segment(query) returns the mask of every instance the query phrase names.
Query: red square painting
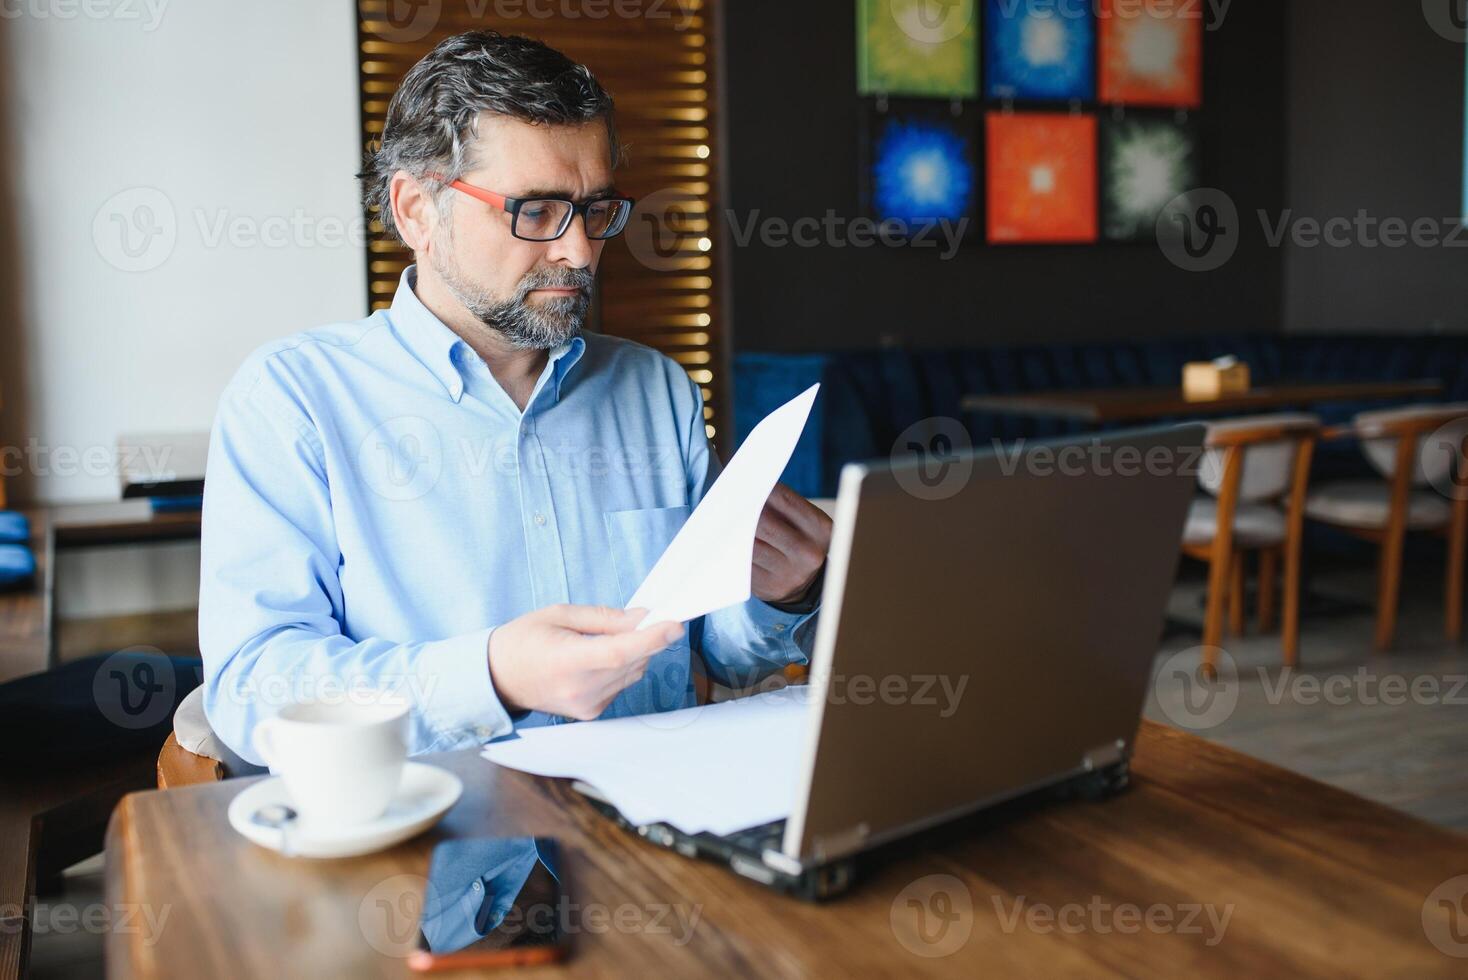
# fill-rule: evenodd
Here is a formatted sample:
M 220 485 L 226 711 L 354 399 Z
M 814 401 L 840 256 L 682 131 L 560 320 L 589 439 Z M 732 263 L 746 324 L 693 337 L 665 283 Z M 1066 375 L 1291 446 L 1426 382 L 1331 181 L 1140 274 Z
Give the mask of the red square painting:
M 1144 106 L 1198 108 L 1202 100 L 1201 66 L 1203 33 L 1202 4 L 1178 3 L 1174 0 L 1100 0 L 1097 9 L 1099 24 L 1099 97 L 1102 102 Z
M 1085 243 L 1097 241 L 1098 227 L 1096 160 L 1097 152 L 1097 125 L 1095 116 L 1052 113 L 994 113 L 987 115 L 987 198 L 988 240 L 992 243 Z

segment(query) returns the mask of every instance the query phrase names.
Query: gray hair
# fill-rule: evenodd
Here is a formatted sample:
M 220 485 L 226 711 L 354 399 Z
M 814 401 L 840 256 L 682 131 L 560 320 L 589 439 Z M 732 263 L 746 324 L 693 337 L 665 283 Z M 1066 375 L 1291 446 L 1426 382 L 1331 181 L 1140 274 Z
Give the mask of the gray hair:
M 613 99 L 587 68 L 537 40 L 489 31 L 473 31 L 446 38 L 408 72 L 390 102 L 381 139 L 369 155 L 365 169 L 358 175 L 364 185 L 364 198 L 368 211 L 375 211 L 387 234 L 402 240 L 391 209 L 391 179 L 400 169 L 430 184 L 437 193 L 468 170 L 476 139 L 479 114 L 486 111 L 538 125 L 579 125 L 603 118 L 608 128 L 614 168 L 622 158 L 615 127 Z M 430 172 L 442 176 L 442 182 L 429 177 Z

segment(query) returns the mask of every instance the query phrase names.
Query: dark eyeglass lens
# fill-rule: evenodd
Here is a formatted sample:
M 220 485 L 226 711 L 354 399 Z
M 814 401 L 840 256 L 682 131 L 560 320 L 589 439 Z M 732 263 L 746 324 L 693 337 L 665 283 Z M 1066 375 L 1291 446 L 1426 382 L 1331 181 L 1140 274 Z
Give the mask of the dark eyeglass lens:
M 556 238 L 561 232 L 571 209 L 567 202 L 556 200 L 528 200 L 521 205 L 517 217 L 514 233 L 520 237 L 533 240 L 550 240 Z
M 626 222 L 630 209 L 627 201 L 619 199 L 607 199 L 591 202 L 587 210 L 587 226 L 588 236 L 594 238 L 607 238 L 620 233 Z

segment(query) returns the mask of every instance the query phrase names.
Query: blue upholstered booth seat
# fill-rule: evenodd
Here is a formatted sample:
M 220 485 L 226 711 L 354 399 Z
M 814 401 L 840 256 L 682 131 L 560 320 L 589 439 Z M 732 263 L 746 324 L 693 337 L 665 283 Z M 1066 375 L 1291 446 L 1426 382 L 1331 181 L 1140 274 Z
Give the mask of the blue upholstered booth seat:
M 36 569 L 35 559 L 29 548 L 14 544 L 0 545 L 0 592 L 30 586 L 33 582 Z
M 841 466 L 850 461 L 888 456 L 898 435 L 911 424 L 932 417 L 948 417 L 962 421 L 975 445 L 986 446 L 997 440 L 1065 434 L 1080 428 L 1072 423 L 962 411 L 961 400 L 968 394 L 1017 393 L 1048 389 L 1180 384 L 1183 363 L 1234 354 L 1249 364 L 1256 386 L 1272 383 L 1436 379 L 1444 383 L 1443 401 L 1468 401 L 1468 336 L 1248 334 L 1179 340 L 928 350 L 899 349 L 809 354 L 742 353 L 734 361 L 736 439 L 740 441 L 763 415 L 817 381 L 824 386 L 810 422 L 783 479 L 806 496 L 834 496 Z M 1317 472 L 1324 477 L 1362 473 L 1364 465 L 1356 445 L 1328 442 L 1317 451 Z M 1346 421 L 1360 411 L 1383 403 L 1337 403 L 1310 406 L 1330 424 Z
M 0 511 L 0 544 L 28 544 L 31 536 L 31 530 L 29 521 L 25 515 L 14 511 Z

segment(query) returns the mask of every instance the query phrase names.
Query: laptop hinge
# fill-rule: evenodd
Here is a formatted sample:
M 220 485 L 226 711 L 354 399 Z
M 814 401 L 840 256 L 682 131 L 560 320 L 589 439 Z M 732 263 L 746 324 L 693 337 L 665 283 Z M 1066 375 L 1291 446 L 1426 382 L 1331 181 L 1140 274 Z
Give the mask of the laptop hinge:
M 798 876 L 803 873 L 804 867 L 799 861 L 786 855 L 779 850 L 768 848 L 762 852 L 762 858 L 765 864 L 778 871 L 791 876 Z
M 1122 761 L 1125 757 L 1126 742 L 1123 738 L 1088 750 L 1083 755 L 1082 766 L 1087 772 L 1108 767 Z
M 838 858 L 857 851 L 870 835 L 871 831 L 869 824 L 862 822 L 846 830 L 816 837 L 813 842 L 813 852 L 819 862 Z

